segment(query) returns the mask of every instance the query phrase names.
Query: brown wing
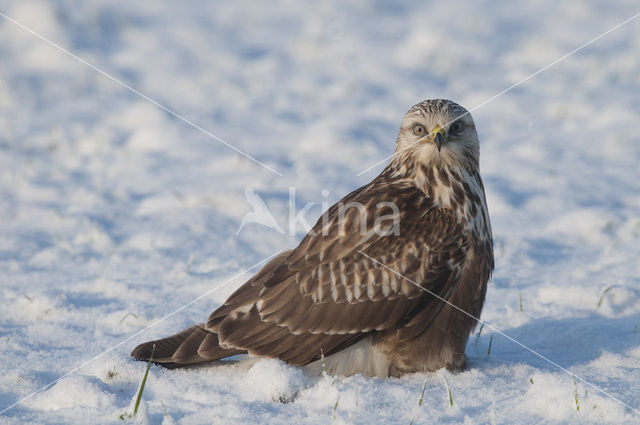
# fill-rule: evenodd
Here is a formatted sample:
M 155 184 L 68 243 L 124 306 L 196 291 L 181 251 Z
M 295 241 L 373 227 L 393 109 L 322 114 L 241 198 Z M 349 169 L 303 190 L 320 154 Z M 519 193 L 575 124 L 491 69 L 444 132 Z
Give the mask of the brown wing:
M 424 332 L 444 304 L 416 286 L 414 282 L 447 300 L 455 287 L 468 246 L 460 225 L 451 212 L 433 207 L 432 201 L 408 182 L 393 183 L 382 175 L 368 185 L 349 194 L 338 204 L 334 205 L 295 249 L 281 253 L 233 294 L 222 306 L 211 314 L 206 324 L 193 327 L 165 339 L 142 344 L 131 353 L 138 359 L 148 359 L 154 343 L 162 349 L 153 359 L 170 367 L 214 360 L 245 352 L 256 355 L 281 359 L 295 365 L 307 364 L 319 358 L 322 353 L 329 355 L 354 343 L 374 331 L 398 329 L 400 338 L 410 338 Z M 365 206 L 361 211 L 349 204 Z
M 148 360 L 152 358 L 154 362 L 168 368 L 175 368 L 224 358 L 239 354 L 247 353 L 243 350 L 233 349 L 225 349 L 219 346 L 218 335 L 204 329 L 204 324 L 194 325 L 172 336 L 158 340 L 146 342 L 136 347 L 130 355 L 140 360 Z
M 246 353 L 246 350 L 231 348 L 227 349 L 220 346 L 218 333 L 209 329 L 205 329 L 205 324 L 192 326 L 174 335 L 162 339 L 146 342 L 139 345 L 130 354 L 137 359 L 146 361 L 152 358 L 154 362 L 170 368 L 179 367 L 216 360 L 239 354 Z M 288 257 L 291 251 L 286 251 L 277 255 L 256 274 L 238 289 L 214 314 L 220 313 L 223 320 L 228 314 L 234 318 L 236 308 L 240 309 L 246 304 L 253 304 L 263 285 L 265 278 L 284 260 Z
M 461 228 L 453 214 L 445 210 L 433 208 L 432 202 L 420 191 L 408 185 L 396 187 L 368 185 L 344 198 L 365 205 L 363 212 L 354 208 L 341 211 L 339 203 L 330 209 L 327 217 L 318 221 L 312 232 L 269 273 L 262 273 L 262 278 L 240 288 L 224 305 L 210 316 L 205 329 L 218 333 L 222 348 L 247 350 L 251 354 L 279 358 L 293 364 L 306 364 L 319 358 L 321 351 L 330 354 L 359 340 L 370 332 L 399 327 L 407 338 L 423 332 L 444 304 L 399 275 L 404 276 L 446 299 L 451 295 L 468 247 Z M 381 224 L 389 225 L 395 212 L 399 225 L 396 234 L 384 234 L 379 228 Z M 388 201 L 398 206 L 398 211 L 380 204 Z M 368 257 L 387 265 L 391 271 Z

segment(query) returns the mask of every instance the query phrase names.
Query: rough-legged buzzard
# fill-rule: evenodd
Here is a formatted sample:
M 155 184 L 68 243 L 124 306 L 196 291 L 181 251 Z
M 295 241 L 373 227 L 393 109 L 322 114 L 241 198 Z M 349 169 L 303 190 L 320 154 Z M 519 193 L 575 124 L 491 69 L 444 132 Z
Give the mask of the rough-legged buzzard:
M 234 293 L 206 321 L 167 338 L 140 344 L 131 355 L 140 360 L 149 359 L 155 343 L 154 362 L 169 367 L 178 367 L 216 360 L 243 353 L 280 359 L 293 365 L 306 366 L 310 371 L 326 369 L 331 374 L 347 375 L 360 373 L 371 376 L 398 376 L 404 373 L 440 369 L 460 370 L 465 366 L 465 345 L 483 306 L 488 280 L 493 269 L 492 234 L 479 167 L 479 143 L 473 119 L 464 108 L 448 100 L 427 100 L 412 107 L 403 119 L 394 154 L 389 164 L 373 181 L 349 194 L 326 212 L 296 248 L 280 253 Z

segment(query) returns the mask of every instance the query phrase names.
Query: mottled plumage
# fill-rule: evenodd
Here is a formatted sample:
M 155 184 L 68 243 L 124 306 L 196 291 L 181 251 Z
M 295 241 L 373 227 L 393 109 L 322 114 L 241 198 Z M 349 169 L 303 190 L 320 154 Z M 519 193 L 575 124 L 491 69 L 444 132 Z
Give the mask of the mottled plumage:
M 464 108 L 448 100 L 427 100 L 412 107 L 404 117 L 392 161 L 373 181 L 349 194 L 328 210 L 295 249 L 281 253 L 241 287 L 203 323 L 167 338 L 142 344 L 131 353 L 136 359 L 149 359 L 153 344 L 157 346 L 153 361 L 170 368 L 216 360 L 242 353 L 280 359 L 294 365 L 305 366 L 309 372 L 319 372 L 321 354 L 326 356 L 324 365 L 330 373 L 347 375 L 361 373 L 371 376 L 397 376 L 408 372 L 437 370 L 442 367 L 457 371 L 465 366 L 464 348 L 481 312 L 493 263 L 491 229 L 479 167 L 479 142 L 472 117 Z M 442 299 L 465 311 L 468 315 L 445 303 Z

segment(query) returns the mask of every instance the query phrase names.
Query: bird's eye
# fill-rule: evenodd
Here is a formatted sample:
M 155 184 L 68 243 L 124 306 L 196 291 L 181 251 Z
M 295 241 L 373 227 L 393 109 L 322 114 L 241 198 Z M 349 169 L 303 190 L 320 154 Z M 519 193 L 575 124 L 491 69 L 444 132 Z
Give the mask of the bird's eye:
M 450 132 L 456 134 L 460 133 L 463 129 L 464 128 L 464 124 L 460 121 L 455 121 L 450 127 Z
M 424 127 L 424 126 L 418 124 L 413 127 L 413 131 L 414 135 L 418 136 L 422 136 L 424 135 L 426 131 Z

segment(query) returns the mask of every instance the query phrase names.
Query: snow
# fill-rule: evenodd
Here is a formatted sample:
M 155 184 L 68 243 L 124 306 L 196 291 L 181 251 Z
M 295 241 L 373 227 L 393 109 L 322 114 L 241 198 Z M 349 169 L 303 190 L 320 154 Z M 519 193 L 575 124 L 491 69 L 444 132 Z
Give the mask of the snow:
M 280 250 L 294 246 L 305 230 L 300 220 L 290 227 L 290 188 L 295 188 L 295 213 L 312 203 L 304 218 L 312 224 L 326 205 L 373 178 L 384 164 L 358 175 L 391 153 L 403 112 L 422 99 L 446 97 L 472 108 L 637 13 L 637 1 L 502 2 L 322 2 L 218 3 L 4 0 L 0 11 L 274 169 L 278 176 L 0 16 L 0 210 L 0 411 L 28 397 L 0 415 L 0 423 L 106 423 L 191 424 L 216 423 L 300 423 L 631 424 L 640 422 L 640 414 L 594 388 L 640 409 L 640 140 L 636 131 L 640 104 L 640 18 L 626 24 L 473 112 L 482 144 L 481 165 L 495 237 L 496 266 L 482 319 L 588 382 L 573 377 L 487 327 L 468 340 L 469 369 L 456 375 L 443 371 L 391 379 L 307 377 L 299 369 L 271 360 L 169 371 L 152 366 L 137 417 L 129 418 L 146 365 L 128 358 L 136 343 L 168 335 L 201 320 L 258 268 L 241 273 Z M 243 216 L 251 210 L 243 195 L 249 186 L 262 198 L 284 231 L 249 223 L 236 235 Z M 209 291 L 208 295 L 162 321 L 156 322 Z
M 84 375 L 77 375 L 64 378 L 56 383 L 49 391 L 40 394 L 24 403 L 33 409 L 46 411 L 50 410 L 67 409 L 76 407 L 105 409 L 115 403 L 115 395 L 111 393 L 111 389 L 97 377 L 91 377 Z

